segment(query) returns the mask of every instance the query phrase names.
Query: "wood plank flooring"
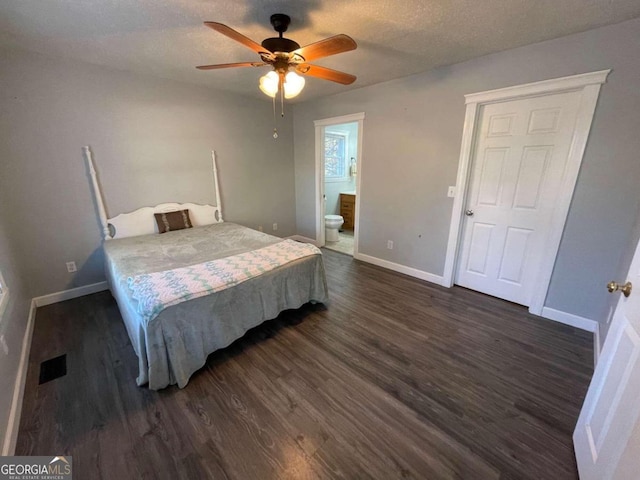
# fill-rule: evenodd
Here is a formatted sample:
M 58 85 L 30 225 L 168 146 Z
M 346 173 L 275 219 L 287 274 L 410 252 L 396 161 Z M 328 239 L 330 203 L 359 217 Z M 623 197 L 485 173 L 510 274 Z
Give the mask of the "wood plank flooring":
M 172 387 L 156 392 L 136 386 L 137 361 L 114 300 L 107 291 L 38 309 L 16 455 L 72 455 L 76 479 L 303 479 L 328 478 L 363 479 L 577 479 L 571 436 L 592 372 L 592 337 L 588 333 L 530 315 L 522 307 L 457 287 L 446 289 L 354 260 L 350 256 L 324 251 L 331 301 L 328 307 L 307 305 L 257 327 L 227 349 L 211 354 L 206 366 L 194 375 L 185 390 Z M 38 386 L 40 362 L 67 353 L 67 375 Z

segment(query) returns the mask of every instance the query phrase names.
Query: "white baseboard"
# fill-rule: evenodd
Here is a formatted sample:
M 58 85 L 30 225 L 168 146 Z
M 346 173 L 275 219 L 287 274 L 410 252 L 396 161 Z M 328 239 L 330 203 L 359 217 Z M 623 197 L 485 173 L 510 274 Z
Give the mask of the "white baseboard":
M 542 317 L 581 329 L 593 333 L 598 329 L 598 322 L 594 320 L 589 319 L 572 314 L 547 307 L 543 307 L 541 314 Z
M 375 257 L 360 253 L 354 255 L 355 259 L 369 263 L 401 273 L 423 280 L 443 286 L 448 287 L 444 281 L 444 277 L 417 269 L 392 262 Z
M 71 289 L 34 298 L 35 306 L 40 307 L 87 295 L 103 291 L 108 289 L 108 285 L 106 281 L 96 283 Z
M 10 456 L 14 455 L 17 441 L 26 380 L 28 368 L 28 361 L 32 340 L 36 311 L 36 304 L 32 299 L 25 333 L 23 338 L 21 355 L 14 388 L 11 408 L 2 450 L 2 456 Z
M 547 307 L 543 307 L 542 312 L 542 317 L 581 329 L 593 333 L 594 369 L 598 362 L 600 354 L 600 338 L 599 323 L 596 321 Z
M 295 240 L 300 242 L 314 244 L 312 245 L 318 246 L 318 245 L 317 241 L 311 238 L 299 235 L 293 235 L 286 238 L 290 239 Z
M 38 297 L 32 299 L 29 312 L 25 333 L 23 338 L 21 354 L 14 388 L 11 408 L 6 432 L 2 447 L 2 456 L 14 455 L 18 434 L 26 379 L 28 367 L 28 363 L 31 346 L 37 307 L 44 306 L 98 292 L 109 289 L 106 281 L 96 283 Z

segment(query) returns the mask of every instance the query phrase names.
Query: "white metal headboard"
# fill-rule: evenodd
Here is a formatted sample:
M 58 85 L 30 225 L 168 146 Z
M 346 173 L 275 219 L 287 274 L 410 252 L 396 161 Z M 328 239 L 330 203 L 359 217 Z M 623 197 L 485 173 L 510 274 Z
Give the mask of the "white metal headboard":
M 104 238 L 106 240 L 158 233 L 157 225 L 154 218 L 154 214 L 178 210 L 188 209 L 191 222 L 194 226 L 206 225 L 223 222 L 215 154 L 212 150 L 212 159 L 216 202 L 216 206 L 187 203 L 165 203 L 150 207 L 142 207 L 132 212 L 120 214 L 112 218 L 108 217 L 93 161 L 91 150 L 89 146 L 84 146 L 83 151 L 91 178 L 92 190 L 98 209 L 99 216 Z

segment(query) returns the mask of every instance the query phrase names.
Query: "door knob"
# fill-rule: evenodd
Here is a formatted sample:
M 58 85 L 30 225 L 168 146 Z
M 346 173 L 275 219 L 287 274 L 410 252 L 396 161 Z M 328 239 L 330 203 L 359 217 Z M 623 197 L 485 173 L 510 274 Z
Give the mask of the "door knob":
M 626 298 L 631 294 L 632 288 L 632 283 L 630 282 L 626 282 L 626 284 L 622 285 L 622 286 L 616 282 L 612 281 L 607 284 L 607 288 L 610 293 L 620 290 Z
M 465 211 L 465 215 L 469 216 L 473 216 L 474 212 L 473 210 L 469 209 Z

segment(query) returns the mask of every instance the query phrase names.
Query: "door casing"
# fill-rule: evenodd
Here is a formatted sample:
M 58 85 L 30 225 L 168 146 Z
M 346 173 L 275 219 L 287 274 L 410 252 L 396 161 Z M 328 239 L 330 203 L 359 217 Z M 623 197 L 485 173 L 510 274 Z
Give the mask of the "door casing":
M 568 159 L 557 204 L 554 210 L 549 235 L 529 308 L 530 313 L 541 316 L 557 254 L 590 130 L 601 85 L 605 83 L 610 70 L 594 72 L 548 80 L 495 90 L 465 95 L 466 111 L 456 184 L 456 195 L 454 200 L 442 283 L 450 288 L 453 284 L 464 216 L 464 208 L 467 202 L 472 159 L 475 148 L 476 129 L 481 105 L 572 91 L 581 91 L 582 93 Z

